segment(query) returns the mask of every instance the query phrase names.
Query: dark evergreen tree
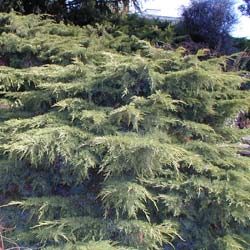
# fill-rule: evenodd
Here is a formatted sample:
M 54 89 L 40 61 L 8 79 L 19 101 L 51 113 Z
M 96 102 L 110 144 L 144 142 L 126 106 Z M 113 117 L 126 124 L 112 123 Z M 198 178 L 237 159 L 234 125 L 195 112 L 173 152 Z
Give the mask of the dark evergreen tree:
M 130 5 L 131 6 L 140 11 L 141 0 L 67 0 L 4 0 L 0 0 L 0 12 L 9 12 L 13 10 L 26 15 L 29 14 L 47 14 L 54 15 L 54 17 L 57 21 L 74 22 L 75 24 L 82 25 L 90 23 L 94 23 L 101 20 L 106 19 L 111 16 L 119 14 L 128 14 Z
M 34 13 L 41 14 L 48 14 L 57 15 L 62 14 L 60 15 L 65 15 L 67 11 L 67 2 L 64 0 L 1 0 L 0 3 L 0 11 L 3 12 L 8 12 L 12 10 L 18 11 L 19 12 L 23 14 L 30 14 Z

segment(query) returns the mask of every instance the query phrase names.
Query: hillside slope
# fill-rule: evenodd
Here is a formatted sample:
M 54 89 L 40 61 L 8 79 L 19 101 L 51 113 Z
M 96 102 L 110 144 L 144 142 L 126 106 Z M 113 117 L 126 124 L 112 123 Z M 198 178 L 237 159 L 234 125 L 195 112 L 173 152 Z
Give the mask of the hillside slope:
M 0 15 L 0 34 L 1 58 L 0 77 L 0 194 L 2 226 L 11 229 L 0 237 L 1 249 L 12 248 L 15 241 L 20 247 L 60 250 L 124 250 L 128 249 L 149 250 L 171 249 L 222 250 L 250 249 L 250 202 L 249 198 L 250 180 L 250 158 L 239 156 L 235 143 L 250 130 L 225 126 L 225 121 L 240 109 L 248 109 L 250 101 L 249 91 L 242 90 L 241 84 L 247 81 L 240 72 L 225 70 L 225 57 L 201 60 L 202 50 L 196 55 L 187 55 L 182 47 L 174 51 L 154 48 L 147 42 L 100 25 L 81 27 L 60 25 L 41 16 L 19 16 L 12 13 Z

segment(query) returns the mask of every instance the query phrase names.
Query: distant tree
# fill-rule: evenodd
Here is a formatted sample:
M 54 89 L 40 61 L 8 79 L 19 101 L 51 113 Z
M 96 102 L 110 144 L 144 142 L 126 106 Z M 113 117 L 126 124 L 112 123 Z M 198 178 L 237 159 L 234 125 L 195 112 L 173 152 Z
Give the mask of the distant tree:
M 122 7 L 122 12 L 127 14 L 129 11 L 130 4 L 131 5 L 132 5 L 136 8 L 134 9 L 139 9 L 140 11 L 140 5 L 142 1 L 140 0 L 120 0 Z
M 67 5 L 65 0 L 34 0 L 0 0 L 0 11 L 3 12 L 8 12 L 12 9 L 16 11 L 20 12 L 23 14 L 27 14 L 36 13 L 36 14 L 40 13 L 45 14 L 43 13 L 56 15 L 60 14 L 61 15 L 66 13 L 67 9 Z
M 224 40 L 228 38 L 228 35 L 231 30 L 233 26 L 237 21 L 237 18 L 234 9 L 234 5 L 232 0 L 191 0 L 191 4 L 187 7 L 184 7 L 183 10 L 182 15 L 185 27 L 187 31 L 191 36 L 194 41 L 203 42 L 207 42 L 211 48 L 221 48 Z
M 97 22 L 113 15 L 128 14 L 131 5 L 132 6 L 139 11 L 142 0 L 72 0 L 68 2 L 68 11 L 67 15 L 69 20 L 76 24 L 83 25 L 88 23 Z
M 244 0 L 245 3 L 239 6 L 240 11 L 245 15 L 250 16 L 250 0 Z
M 140 10 L 140 7 L 143 0 L 71 0 L 67 1 L 68 11 L 67 15 L 69 20 L 76 24 L 83 25 L 89 23 L 97 22 L 115 15 L 128 14 L 130 8 L 132 5 L 135 9 Z
M 72 1 L 67 1 L 69 2 L 69 6 L 73 6 L 75 7 L 80 6 L 80 7 L 84 6 L 90 2 L 94 3 L 95 8 L 100 10 L 101 11 L 105 11 L 108 9 L 116 13 L 127 13 L 129 12 L 129 8 L 130 6 L 134 6 L 136 9 L 140 9 L 140 5 L 142 1 L 143 0 L 70 0 Z
M 23 14 L 29 14 L 33 13 L 38 14 L 48 14 L 55 15 L 61 19 L 68 20 L 81 25 L 89 23 L 98 21 L 109 16 L 113 14 L 127 14 L 131 5 L 136 9 L 140 9 L 140 5 L 143 0 L 0 0 L 0 12 L 8 12 L 12 10 L 12 9 Z

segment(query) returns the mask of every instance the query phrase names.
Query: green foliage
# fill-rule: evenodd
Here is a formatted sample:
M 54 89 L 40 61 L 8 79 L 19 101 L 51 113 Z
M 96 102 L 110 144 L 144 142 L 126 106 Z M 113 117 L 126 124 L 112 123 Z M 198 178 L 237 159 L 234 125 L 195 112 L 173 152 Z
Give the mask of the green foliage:
M 151 19 L 143 18 L 135 14 L 131 14 L 133 15 L 128 15 L 121 18 L 116 19 L 114 18 L 114 22 L 119 29 L 117 30 L 121 31 L 130 36 L 134 35 L 135 36 L 142 40 L 148 40 L 158 45 L 164 46 L 165 43 L 172 43 L 175 35 L 174 28 L 171 24 L 167 22 L 163 22 L 156 19 Z
M 235 59 L 238 55 L 200 60 L 201 50 L 195 55 L 186 55 L 185 49 L 167 50 L 154 47 L 148 42 L 122 32 L 107 24 L 79 27 L 55 23 L 41 16 L 29 16 L 25 17 L 11 13 L 0 15 L 1 29 L 1 58 L 5 65 L 0 67 L 0 207 L 3 223 L 16 228 L 7 234 L 22 247 L 73 250 L 77 249 L 138 250 L 187 249 L 208 250 L 249 249 L 250 239 L 249 167 L 250 159 L 240 155 L 237 143 L 242 135 L 249 134 L 249 129 L 240 130 L 226 125 L 239 109 L 249 109 L 249 92 L 242 87 L 246 80 L 247 72 L 238 72 L 236 67 L 226 68 L 227 62 Z
M 70 244 L 65 244 L 64 246 L 56 247 L 58 248 L 52 247 L 52 248 L 50 247 L 44 249 L 48 250 L 86 250 L 94 249 L 97 250 L 136 250 L 132 248 L 117 247 L 110 242 L 108 241 L 104 241 L 92 242 L 94 241 L 87 243 L 78 243 L 78 242 L 74 244 L 68 243 Z
M 243 51 L 244 50 L 249 50 L 250 48 L 250 40 L 246 38 L 234 38 L 234 42 L 236 47 Z
M 144 204 L 148 200 L 152 201 L 156 205 L 152 196 L 144 187 L 132 182 L 128 182 L 124 181 L 121 184 L 119 180 L 115 180 L 108 182 L 106 182 L 100 194 L 101 198 L 102 198 L 105 211 L 106 217 L 111 208 L 115 209 L 117 218 L 118 218 L 123 214 L 127 214 L 127 218 L 137 218 L 138 210 L 140 210 L 144 213 L 148 220 L 150 220 L 149 215 L 148 217 L 148 212 Z

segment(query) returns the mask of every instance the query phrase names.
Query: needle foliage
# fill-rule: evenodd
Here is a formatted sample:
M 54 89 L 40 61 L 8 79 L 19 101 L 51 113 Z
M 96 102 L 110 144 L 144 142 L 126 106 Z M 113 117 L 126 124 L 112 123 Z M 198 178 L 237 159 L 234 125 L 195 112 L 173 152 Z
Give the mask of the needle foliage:
M 250 179 L 250 159 L 239 155 L 235 144 L 243 134 L 250 131 L 225 126 L 227 119 L 234 116 L 239 109 L 249 109 L 250 91 L 242 90 L 241 85 L 247 81 L 241 72 L 225 71 L 226 57 L 199 60 L 198 55 L 186 55 L 184 49 L 166 50 L 153 47 L 149 43 L 134 36 L 128 36 L 121 32 L 113 32 L 112 27 L 101 25 L 80 27 L 55 23 L 41 16 L 32 15 L 23 17 L 14 13 L 0 15 L 0 55 L 4 65 L 0 67 L 0 185 L 1 217 L 6 226 L 14 229 L 7 235 L 21 246 L 51 250 L 159 250 L 163 249 L 230 250 L 250 250 L 250 201 L 249 197 Z

